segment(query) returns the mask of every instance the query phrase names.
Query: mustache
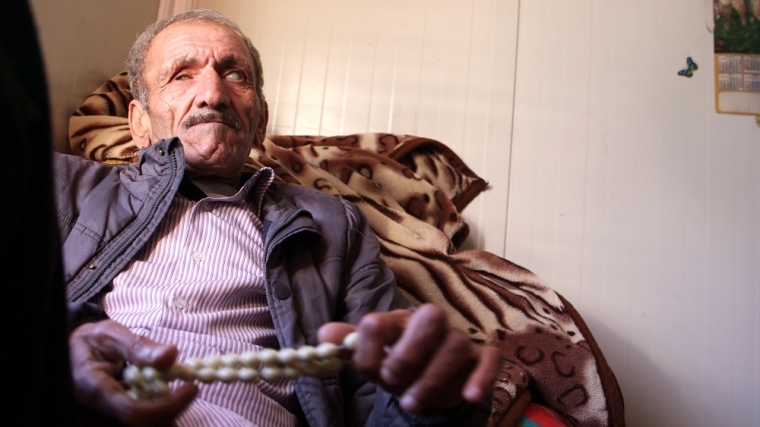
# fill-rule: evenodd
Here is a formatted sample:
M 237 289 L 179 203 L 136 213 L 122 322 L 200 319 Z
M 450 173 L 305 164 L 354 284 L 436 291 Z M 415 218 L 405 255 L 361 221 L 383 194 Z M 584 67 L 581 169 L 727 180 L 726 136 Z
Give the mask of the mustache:
M 212 111 L 206 111 L 187 117 L 182 123 L 182 128 L 187 129 L 201 123 L 216 122 L 220 122 L 238 131 L 243 130 L 243 124 L 238 118 L 226 112 Z

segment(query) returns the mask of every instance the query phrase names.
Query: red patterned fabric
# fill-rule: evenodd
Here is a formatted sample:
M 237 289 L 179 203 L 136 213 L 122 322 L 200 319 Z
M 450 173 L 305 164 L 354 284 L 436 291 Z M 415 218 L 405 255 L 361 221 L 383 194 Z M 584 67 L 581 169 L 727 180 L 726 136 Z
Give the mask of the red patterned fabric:
M 518 427 L 570 427 L 563 417 L 548 407 L 534 403 L 529 403 L 518 423 Z

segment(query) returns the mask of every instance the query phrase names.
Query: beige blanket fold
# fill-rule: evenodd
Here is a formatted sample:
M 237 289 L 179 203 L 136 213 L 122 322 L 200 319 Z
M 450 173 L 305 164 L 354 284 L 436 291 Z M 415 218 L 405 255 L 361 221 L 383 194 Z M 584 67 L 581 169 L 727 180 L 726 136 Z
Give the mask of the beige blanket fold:
M 466 333 L 477 343 L 493 345 L 501 349 L 505 359 L 495 390 L 490 426 L 515 426 L 530 397 L 551 407 L 576 426 L 624 426 L 623 399 L 613 373 L 582 318 L 568 302 L 530 271 L 488 252 L 475 250 L 457 252 L 456 248 L 467 237 L 467 226 L 459 212 L 488 185 L 442 142 L 416 136 L 389 134 L 359 134 L 333 137 L 269 135 L 261 148 L 252 151 L 246 166 L 251 171 L 265 166 L 274 168 L 278 179 L 306 186 L 356 203 L 367 216 L 381 244 L 382 258 L 395 274 L 400 288 L 414 303 L 433 302 L 446 308 L 453 325 Z M 138 151 L 132 142 L 126 118 L 126 106 L 131 98 L 124 72 L 97 89 L 71 118 L 69 131 L 71 147 L 75 154 L 101 162 L 126 163 L 136 161 Z

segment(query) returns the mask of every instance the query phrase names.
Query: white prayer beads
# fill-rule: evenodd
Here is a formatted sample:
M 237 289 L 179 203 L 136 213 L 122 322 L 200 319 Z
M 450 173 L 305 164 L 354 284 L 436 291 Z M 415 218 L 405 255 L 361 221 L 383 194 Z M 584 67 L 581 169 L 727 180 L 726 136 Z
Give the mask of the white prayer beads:
M 130 365 L 123 370 L 123 379 L 128 386 L 128 392 L 134 399 L 144 399 L 169 393 L 168 382 L 178 379 L 186 381 L 197 380 L 206 383 L 221 381 L 227 383 L 237 381 L 250 382 L 258 380 L 273 381 L 282 378 L 295 378 L 301 376 L 319 376 L 338 372 L 342 365 L 341 359 L 354 350 L 356 345 L 356 332 L 345 336 L 342 347 L 328 342 L 315 347 L 305 346 L 296 349 L 287 348 L 279 351 L 272 349 L 263 349 L 258 352 L 248 352 L 241 354 L 209 355 L 203 359 L 191 358 L 181 363 L 175 363 L 169 370 L 162 372 L 150 366 Z

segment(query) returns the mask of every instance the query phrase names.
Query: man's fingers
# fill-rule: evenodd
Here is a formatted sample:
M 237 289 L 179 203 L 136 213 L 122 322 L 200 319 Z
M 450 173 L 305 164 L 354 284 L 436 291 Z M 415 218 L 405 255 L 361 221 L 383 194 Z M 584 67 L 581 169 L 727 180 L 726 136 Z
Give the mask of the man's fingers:
M 192 383 L 184 383 L 176 390 L 170 394 L 143 400 L 135 400 L 125 394 L 114 395 L 108 401 L 109 411 L 105 412 L 113 414 L 125 425 L 137 427 L 142 426 L 150 427 L 167 426 L 172 425 L 173 420 L 189 405 L 198 393 L 198 387 Z
M 411 412 L 419 412 L 430 406 L 443 407 L 452 407 L 462 402 L 462 387 L 476 363 L 475 354 L 476 350 L 467 337 L 460 333 L 450 333 L 445 338 L 427 364 L 423 371 L 403 394 L 400 402 L 404 410 Z
M 489 346 L 484 346 L 479 349 L 480 352 L 477 365 L 474 370 L 470 375 L 465 385 L 461 396 L 466 400 L 472 403 L 479 403 L 484 401 L 491 393 L 499 371 L 503 362 L 502 354 L 497 348 Z
M 354 367 L 387 391 L 400 396 L 402 409 L 412 412 L 420 412 L 429 407 L 452 407 L 466 400 L 472 403 L 483 403 L 490 395 L 501 364 L 502 354 L 494 347 L 474 345 L 466 335 L 451 328 L 443 310 L 435 305 L 425 304 L 413 312 L 405 310 L 365 315 L 357 327 L 340 323 L 327 324 L 320 329 L 318 336 L 319 341 L 340 344 L 345 336 L 356 329 L 359 334 L 357 348 L 353 356 Z
M 147 338 L 135 334 L 123 325 L 111 320 L 104 320 L 99 322 L 83 324 L 72 333 L 73 338 L 83 340 L 103 357 L 108 360 L 121 360 L 131 363 L 153 366 L 160 370 L 167 369 L 175 362 L 178 352 L 176 346 L 159 344 Z
M 431 358 L 437 352 L 448 331 L 448 323 L 445 313 L 439 307 L 431 305 L 423 305 L 409 318 L 408 323 L 399 340 L 394 344 L 390 352 L 383 361 L 380 373 L 380 377 L 384 383 L 392 389 L 403 390 L 413 383 L 422 373 Z
M 350 324 L 338 322 L 330 322 L 320 327 L 317 334 L 317 338 L 320 343 L 325 343 L 327 342 L 341 345 L 345 337 L 352 332 L 356 331 L 356 327 Z
M 170 368 L 176 360 L 178 355 L 178 350 L 176 346 L 172 345 L 165 345 L 157 343 L 145 337 L 140 336 L 131 343 L 125 358 L 130 363 L 152 366 L 160 370 L 165 370 Z
M 192 401 L 196 396 L 198 392 L 197 386 L 192 383 L 184 383 L 179 388 L 169 395 L 159 397 L 147 400 L 133 400 L 137 405 L 134 411 L 130 413 L 130 419 L 124 421 L 129 425 L 135 427 L 144 426 L 166 426 L 173 425 L 173 421 Z
M 69 337 L 72 372 L 77 398 L 79 402 L 116 419 L 121 423 L 128 426 L 167 426 L 172 425 L 174 418 L 188 406 L 198 392 L 197 386 L 191 383 L 183 384 L 170 394 L 147 400 L 135 400 L 127 394 L 122 383 L 118 380 L 119 374 L 125 362 L 153 366 L 158 369 L 167 369 L 175 362 L 178 352 L 176 346 L 159 344 L 149 339 L 138 336 L 122 325 L 110 320 L 104 320 L 99 322 L 84 324 L 75 329 Z
M 404 310 L 396 310 L 388 313 L 375 313 L 364 316 L 358 325 L 358 343 L 352 359 L 355 367 L 366 375 L 371 381 L 385 385 L 378 374 L 388 354 L 388 350 L 399 338 L 403 332 L 411 312 Z
M 191 383 L 184 384 L 171 394 L 147 400 L 135 400 L 126 394 L 122 384 L 115 379 L 111 373 L 113 363 L 99 361 L 91 359 L 75 367 L 73 374 L 78 401 L 102 413 L 107 414 L 126 426 L 168 426 L 177 415 L 188 406 L 197 393 L 197 386 Z

